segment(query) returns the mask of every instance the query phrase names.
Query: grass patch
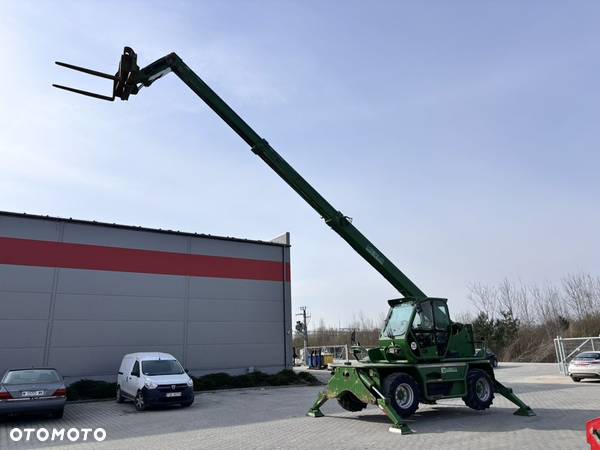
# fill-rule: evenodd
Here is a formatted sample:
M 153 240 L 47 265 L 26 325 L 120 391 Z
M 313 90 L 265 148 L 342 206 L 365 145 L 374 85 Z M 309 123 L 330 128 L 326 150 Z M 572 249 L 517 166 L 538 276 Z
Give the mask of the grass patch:
M 237 376 L 232 376 L 226 373 L 219 373 L 211 374 L 200 377 L 192 377 L 195 391 L 207 391 L 211 390 L 256 387 L 269 386 L 300 385 L 320 385 L 321 383 L 311 374 L 307 372 L 301 372 L 297 373 L 287 369 L 275 374 L 266 374 L 259 371 Z M 82 379 L 67 386 L 67 400 L 71 401 L 76 400 L 103 399 L 116 398 L 116 383 L 86 379 Z

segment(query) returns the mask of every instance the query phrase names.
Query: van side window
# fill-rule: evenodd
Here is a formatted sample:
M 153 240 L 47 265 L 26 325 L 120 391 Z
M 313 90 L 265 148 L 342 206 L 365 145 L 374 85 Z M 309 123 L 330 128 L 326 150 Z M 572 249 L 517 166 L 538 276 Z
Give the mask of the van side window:
M 136 360 L 134 364 L 130 375 L 138 377 L 140 376 L 140 371 L 139 362 Z

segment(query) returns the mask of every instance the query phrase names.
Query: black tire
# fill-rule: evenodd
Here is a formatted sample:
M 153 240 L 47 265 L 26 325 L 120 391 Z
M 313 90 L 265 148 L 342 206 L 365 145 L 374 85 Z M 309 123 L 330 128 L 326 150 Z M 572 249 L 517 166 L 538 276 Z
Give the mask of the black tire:
M 120 386 L 117 386 L 116 391 L 116 402 L 119 403 L 123 403 L 124 401 L 124 397 L 122 396 Z
M 493 402 L 494 394 L 493 384 L 489 375 L 484 371 L 480 369 L 470 369 L 467 375 L 466 384 L 467 382 L 467 394 L 462 398 L 465 404 L 469 407 L 476 410 L 483 410 L 489 408 Z
M 355 395 L 350 392 L 346 391 L 341 394 L 336 398 L 340 406 L 344 409 L 351 412 L 357 412 L 362 410 L 366 408 L 367 404 L 358 399 Z
M 413 377 L 406 373 L 398 372 L 386 376 L 383 382 L 383 393 L 386 398 L 394 409 L 401 417 L 406 418 L 414 414 L 418 408 L 421 395 L 419 385 Z
M 190 407 L 193 403 L 194 401 L 192 400 L 190 401 L 189 401 L 182 403 L 181 404 L 182 407 Z
M 138 391 L 134 400 L 134 404 L 137 411 L 144 411 L 147 407 L 143 394 L 142 390 Z
M 64 407 L 63 409 L 57 410 L 52 412 L 51 415 L 54 418 L 59 419 L 63 417 L 64 413 Z
M 571 375 L 571 379 L 575 382 L 580 382 L 581 380 L 581 378 L 572 376 Z

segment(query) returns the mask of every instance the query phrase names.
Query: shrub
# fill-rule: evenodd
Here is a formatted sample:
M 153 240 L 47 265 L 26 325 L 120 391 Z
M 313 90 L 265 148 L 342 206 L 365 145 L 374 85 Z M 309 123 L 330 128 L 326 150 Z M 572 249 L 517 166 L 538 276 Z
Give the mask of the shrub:
M 83 379 L 73 383 L 67 387 L 67 399 L 70 400 L 99 399 L 114 398 L 116 395 L 116 383 L 112 383 L 104 381 L 85 379 Z
M 236 376 L 232 376 L 226 373 L 220 373 L 210 374 L 200 377 L 192 377 L 195 390 L 209 390 L 239 388 L 269 386 L 296 385 L 316 385 L 321 384 L 313 375 L 306 372 L 297 373 L 292 370 L 286 369 L 278 373 L 270 375 L 259 371 Z

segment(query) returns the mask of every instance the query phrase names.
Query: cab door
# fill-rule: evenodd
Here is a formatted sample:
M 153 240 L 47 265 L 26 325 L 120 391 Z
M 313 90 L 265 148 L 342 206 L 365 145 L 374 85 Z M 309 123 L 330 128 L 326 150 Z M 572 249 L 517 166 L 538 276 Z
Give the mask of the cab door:
M 446 302 L 441 300 L 432 300 L 432 307 L 434 316 L 435 336 L 435 342 L 439 357 L 444 357 L 446 354 L 448 349 L 450 328 L 450 320 Z
M 417 345 L 417 349 L 412 349 L 417 358 L 424 359 L 435 359 L 442 358 L 446 355 L 449 341 L 450 321 L 446 301 L 434 299 L 421 302 L 417 305 L 411 328 L 411 332 Z
M 414 339 L 415 346 L 411 345 L 411 349 L 417 358 L 424 360 L 438 358 L 438 353 L 435 338 L 435 326 L 433 310 L 431 301 L 424 301 L 417 304 L 416 308 L 411 326 L 411 333 Z

